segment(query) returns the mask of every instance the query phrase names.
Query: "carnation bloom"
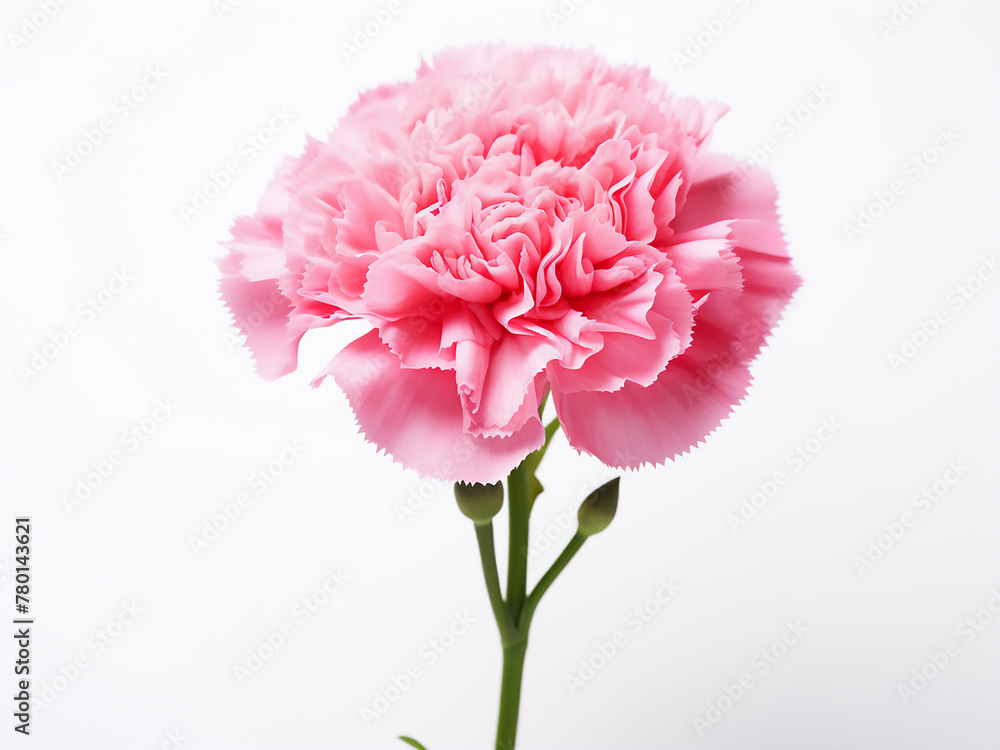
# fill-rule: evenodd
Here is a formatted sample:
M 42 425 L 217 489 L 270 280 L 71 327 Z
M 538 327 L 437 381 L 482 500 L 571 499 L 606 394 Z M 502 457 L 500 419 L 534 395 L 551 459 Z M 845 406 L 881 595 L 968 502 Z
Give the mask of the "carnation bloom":
M 776 190 L 769 175 L 707 150 L 708 134 L 726 107 L 674 96 L 645 69 L 612 66 L 593 53 L 545 48 L 522 51 L 494 47 L 446 51 L 421 67 L 414 80 L 368 91 L 353 105 L 325 143 L 310 139 L 302 156 L 285 161 L 252 217 L 237 219 L 222 266 L 222 292 L 246 337 L 262 377 L 274 378 L 295 370 L 297 345 L 306 331 L 347 319 L 364 319 L 373 329 L 339 352 L 313 383 L 331 374 L 346 394 L 366 438 L 421 475 L 477 482 L 497 481 L 546 440 L 538 406 L 549 392 L 569 443 L 615 468 L 665 462 L 698 443 L 732 412 L 751 382 L 749 367 L 800 280 L 790 265 L 776 209 Z

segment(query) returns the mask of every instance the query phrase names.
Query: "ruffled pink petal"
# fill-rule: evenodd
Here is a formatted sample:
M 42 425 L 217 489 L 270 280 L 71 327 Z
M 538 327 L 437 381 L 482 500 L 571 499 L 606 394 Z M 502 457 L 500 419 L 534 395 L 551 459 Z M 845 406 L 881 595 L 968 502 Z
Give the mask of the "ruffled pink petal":
M 297 365 L 297 348 L 303 332 L 290 336 L 288 332 L 289 317 L 292 307 L 280 292 L 276 280 L 249 282 L 235 274 L 226 272 L 223 265 L 223 277 L 220 283 L 220 291 L 227 301 L 237 326 L 246 339 L 247 346 L 251 350 L 258 374 L 265 379 L 274 379 L 294 371 Z
M 690 295 L 669 263 L 665 262 L 631 290 L 614 296 L 604 295 L 604 301 L 586 310 L 587 318 L 601 322 L 587 327 L 600 332 L 600 344 L 573 369 L 557 361 L 551 362 L 546 369 L 554 391 L 564 392 L 593 391 L 616 391 L 626 384 L 651 385 L 673 359 L 691 344 L 694 314 Z
M 477 431 L 487 434 L 508 434 L 514 429 L 520 429 L 526 414 L 530 414 L 532 409 L 537 410 L 538 403 L 525 403 L 525 392 L 534 381 L 536 375 L 544 369 L 547 362 L 559 354 L 559 349 L 543 337 L 508 335 L 501 338 L 493 347 L 487 360 L 480 360 L 476 363 L 484 369 L 476 379 L 482 381 L 482 389 L 475 400 L 475 407 L 468 412 L 472 423 L 477 426 Z
M 297 349 L 302 333 L 290 334 L 288 328 L 292 306 L 280 291 L 278 279 L 284 270 L 281 248 L 281 220 L 271 212 L 262 212 L 257 218 L 237 220 L 232 230 L 233 240 L 225 244 L 230 254 L 219 261 L 221 273 L 220 291 L 252 353 L 257 371 L 262 378 L 273 379 L 293 371 L 297 362 Z M 271 194 L 271 211 L 281 211 L 282 203 Z
M 395 355 L 379 340 L 376 332 L 372 331 L 347 346 L 313 382 L 317 385 L 328 375 L 332 375 L 349 400 L 363 435 L 405 466 L 414 469 L 423 476 L 485 483 L 499 481 L 528 454 L 544 443 L 544 429 L 536 414 L 510 437 L 478 437 L 467 434 L 463 428 L 463 414 L 457 391 L 454 372 L 431 369 L 404 369 Z
M 674 226 L 679 235 L 693 238 L 679 244 L 677 269 L 683 280 L 685 266 L 695 287 L 722 286 L 709 292 L 697 312 L 692 344 L 672 361 L 652 385 L 644 387 L 628 383 L 618 392 L 565 392 L 553 385 L 553 399 L 568 441 L 579 450 L 589 453 L 611 466 L 635 468 L 645 463 L 657 464 L 685 452 L 715 430 L 744 397 L 751 382 L 750 366 L 800 281 L 789 262 L 775 203 L 776 191 L 769 175 L 761 170 L 747 178 L 742 178 L 735 159 L 711 156 L 694 183 Z M 729 225 L 724 244 L 698 238 L 720 233 L 720 221 Z M 734 260 L 738 259 L 743 284 L 735 285 Z M 727 262 L 721 267 L 715 265 L 719 257 Z
M 652 385 L 645 387 L 630 383 L 613 393 L 595 391 L 563 392 L 553 384 L 552 390 L 555 406 L 568 441 L 578 450 L 592 454 L 609 466 L 635 468 L 645 463 L 659 464 L 686 451 L 712 432 L 743 398 L 751 381 L 748 356 L 732 354 L 728 349 L 734 338 L 733 333 L 711 322 L 705 312 L 722 305 L 729 305 L 731 314 L 738 312 L 726 301 L 716 302 L 709 298 L 699 311 L 693 343 L 679 356 L 673 359 Z
M 725 286 L 726 297 L 734 300 L 735 310 L 720 311 L 718 324 L 730 331 L 731 345 L 738 345 L 746 356 L 754 357 L 760 350 L 801 281 L 791 264 L 777 209 L 777 189 L 770 174 L 762 169 L 746 175 L 735 158 L 723 155 L 705 154 L 695 182 L 675 223 L 676 230 L 683 235 L 707 230 L 726 222 L 730 229 L 727 239 L 740 269 L 742 284 L 738 294 L 731 284 Z M 727 268 L 731 268 L 732 262 L 724 251 Z M 702 313 L 699 309 L 697 321 L 701 321 Z

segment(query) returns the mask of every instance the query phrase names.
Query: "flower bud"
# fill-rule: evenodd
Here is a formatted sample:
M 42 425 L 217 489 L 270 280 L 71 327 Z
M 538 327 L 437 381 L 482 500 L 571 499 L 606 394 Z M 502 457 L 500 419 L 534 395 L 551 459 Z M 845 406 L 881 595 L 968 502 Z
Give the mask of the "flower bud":
M 504 490 L 502 482 L 487 484 L 456 482 L 455 487 L 455 495 L 459 508 L 464 515 L 476 523 L 486 523 L 499 513 L 503 506 L 504 498 Z
M 578 514 L 579 533 L 586 537 L 599 533 L 609 526 L 615 515 L 617 507 L 620 477 L 616 477 L 593 492 L 584 500 L 580 507 Z

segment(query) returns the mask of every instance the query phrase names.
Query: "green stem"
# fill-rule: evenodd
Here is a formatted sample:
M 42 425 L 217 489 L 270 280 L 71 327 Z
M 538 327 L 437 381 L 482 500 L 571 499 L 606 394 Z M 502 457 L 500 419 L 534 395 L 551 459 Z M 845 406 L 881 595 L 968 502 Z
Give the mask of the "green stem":
M 577 532 L 556 560 L 539 581 L 527 599 L 518 621 L 518 630 L 527 633 L 535 610 L 542 597 L 558 576 L 573 558 L 583 545 L 587 537 Z
M 502 594 L 496 560 L 492 519 L 484 523 L 476 523 L 475 526 L 485 580 L 490 601 L 500 634 L 502 643 L 506 644 L 514 637 L 515 625 L 512 615 L 505 605 Z
M 576 547 L 570 552 L 564 552 L 535 588 L 530 598 L 527 594 L 527 571 L 530 515 L 533 503 L 542 490 L 536 471 L 560 425 L 556 418 L 546 426 L 544 445 L 527 457 L 509 474 L 507 482 L 507 499 L 509 510 L 508 566 L 506 600 L 501 596 L 496 568 L 492 524 L 476 527 L 488 591 L 500 632 L 503 654 L 500 703 L 495 750 L 514 750 L 518 719 L 522 679 L 531 617 L 542 595 L 583 542 L 575 539 L 569 544 Z M 544 404 L 538 408 L 540 414 Z
M 500 705 L 495 750 L 514 750 L 518 719 L 522 678 L 527 644 L 526 633 L 522 640 L 505 646 L 503 650 L 503 660 Z
M 509 535 L 507 593 L 507 605 L 514 622 L 518 621 L 526 597 L 529 520 L 532 501 L 532 483 L 535 479 L 529 456 L 511 472 L 508 479 Z

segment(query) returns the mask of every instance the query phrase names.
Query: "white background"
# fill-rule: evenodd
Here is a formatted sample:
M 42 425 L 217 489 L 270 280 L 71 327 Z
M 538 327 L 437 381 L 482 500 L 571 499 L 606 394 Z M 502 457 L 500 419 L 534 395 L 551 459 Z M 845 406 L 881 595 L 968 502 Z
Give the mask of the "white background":
M 315 391 L 306 383 L 360 327 L 307 335 L 300 370 L 275 384 L 258 380 L 217 295 L 216 259 L 234 216 L 251 211 L 282 156 L 299 152 L 306 133 L 322 137 L 363 89 L 411 76 L 421 58 L 449 45 L 491 40 L 593 47 L 616 63 L 645 63 L 680 92 L 730 103 L 712 146 L 746 159 L 774 137 L 765 165 L 776 175 L 789 245 L 805 282 L 755 370 L 757 382 L 736 414 L 703 446 L 668 467 L 626 475 L 613 527 L 588 543 L 539 608 L 528 656 L 518 747 L 821 750 L 983 750 L 1000 746 L 1000 600 L 997 346 L 1000 278 L 988 280 L 958 308 L 964 284 L 997 256 L 999 9 L 994 2 L 914 2 L 891 29 L 892 2 L 601 2 L 552 4 L 401 1 L 401 11 L 350 60 L 342 48 L 384 3 L 246 2 L 221 14 L 212 1 L 68 3 L 46 13 L 47 3 L 6 0 L 0 12 L 2 95 L 0 142 L 2 498 L 0 611 L 13 632 L 13 518 L 32 516 L 33 691 L 52 700 L 33 716 L 31 738 L 14 736 L 11 701 L 1 710 L 4 748 L 402 748 L 395 734 L 412 734 L 434 750 L 492 747 L 500 657 L 470 524 L 456 510 L 450 492 L 398 467 L 357 436 L 346 401 L 332 382 Z M 532 531 L 556 537 L 531 563 L 535 578 L 572 533 L 563 520 L 607 473 L 558 438 L 545 462 Z M 905 704 L 898 689 L 951 640 L 958 654 Z M 287 620 L 292 632 L 261 668 L 240 683 L 234 671 Z M 240 172 L 190 221 L 180 211 L 233 158 Z M 123 459 L 89 498 L 69 509 L 65 497 L 116 449 Z M 694 724 L 747 671 L 754 685 L 700 736 Z M 907 511 L 915 521 L 875 564 L 858 567 L 859 556 Z M 191 541 L 243 492 L 252 502 L 198 554 Z M 305 622 L 295 604 L 321 587 L 329 569 L 350 579 Z M 764 675 L 756 666 L 790 621 L 808 630 Z M 68 175 L 56 168 L 103 117 L 111 130 Z M 728 518 L 781 471 L 786 480 L 737 531 Z M 413 664 L 420 674 L 374 722 L 361 716 Z M 278 459 L 287 439 L 304 448 L 261 493 L 250 477 Z M 477 620 L 431 663 L 428 645 L 465 613 Z M 0 694 L 14 691 L 12 637 L 0 633 Z M 245 145 L 283 106 L 292 119 L 260 150 Z M 78 311 L 123 271 L 131 280 L 92 315 Z M 77 335 L 27 376 L 33 357 L 75 322 Z M 157 398 L 177 405 L 165 421 L 146 421 L 143 442 L 125 442 L 122 435 L 154 416 Z M 627 639 L 603 666 L 597 646 L 618 631 Z M 861 212 L 878 215 L 870 229 L 848 237 Z M 671 578 L 680 591 L 664 606 L 654 596 Z M 942 310 L 944 321 L 930 337 L 920 327 Z M 636 630 L 633 610 L 659 610 Z M 602 667 L 581 680 L 581 659 Z M 928 486 L 935 504 L 914 500 Z M 949 460 L 969 468 L 946 476 Z

